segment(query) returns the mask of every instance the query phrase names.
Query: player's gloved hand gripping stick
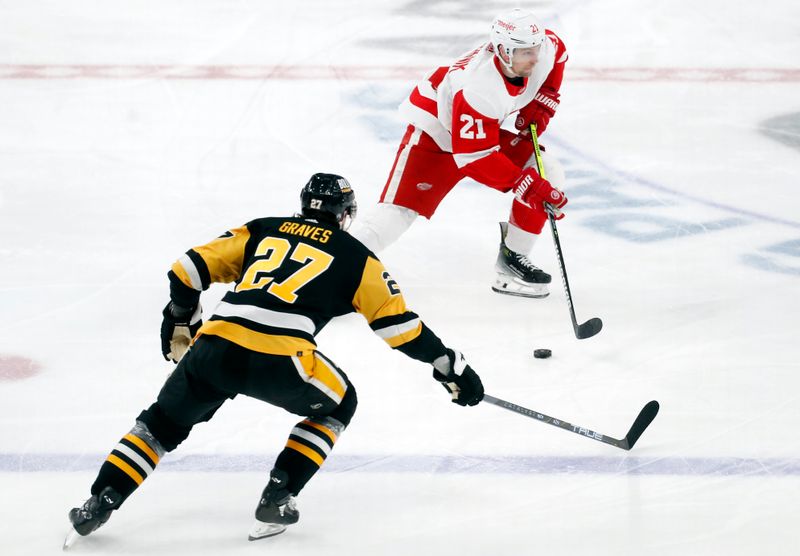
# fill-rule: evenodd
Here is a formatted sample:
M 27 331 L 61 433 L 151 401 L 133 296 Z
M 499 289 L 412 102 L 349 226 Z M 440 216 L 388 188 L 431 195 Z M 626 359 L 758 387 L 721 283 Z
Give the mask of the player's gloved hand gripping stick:
M 467 364 L 463 354 L 448 348 L 446 354 L 433 361 L 433 378 L 443 384 L 444 388 L 452 395 L 452 402 L 462 406 L 473 406 L 478 404 L 484 396 L 484 390 L 480 379 L 473 369 Z

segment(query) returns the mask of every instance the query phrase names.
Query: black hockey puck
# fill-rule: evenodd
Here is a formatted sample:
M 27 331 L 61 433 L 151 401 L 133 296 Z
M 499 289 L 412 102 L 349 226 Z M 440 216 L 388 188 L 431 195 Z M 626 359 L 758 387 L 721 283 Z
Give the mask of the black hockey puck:
M 534 350 L 534 357 L 536 358 L 543 359 L 551 357 L 552 353 L 550 349 L 538 349 Z

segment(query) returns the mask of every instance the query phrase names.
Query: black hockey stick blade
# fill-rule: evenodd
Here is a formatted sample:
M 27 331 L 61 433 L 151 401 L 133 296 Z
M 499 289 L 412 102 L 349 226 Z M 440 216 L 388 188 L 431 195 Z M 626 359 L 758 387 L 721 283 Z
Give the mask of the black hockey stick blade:
M 589 338 L 599 333 L 603 327 L 603 323 L 601 319 L 596 317 L 590 319 L 584 323 L 577 326 L 575 332 L 577 339 L 584 339 Z
M 654 400 L 647 403 L 640 412 L 630 429 L 623 440 L 623 448 L 627 450 L 631 450 L 642 434 L 655 418 L 659 412 L 660 406 L 658 402 Z

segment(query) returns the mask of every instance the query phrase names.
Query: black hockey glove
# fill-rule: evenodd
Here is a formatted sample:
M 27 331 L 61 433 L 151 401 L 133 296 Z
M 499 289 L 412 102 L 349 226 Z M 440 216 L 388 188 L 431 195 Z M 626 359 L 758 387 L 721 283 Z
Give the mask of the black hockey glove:
M 484 391 L 481 381 L 478 375 L 466 362 L 461 353 L 448 348 L 446 354 L 436 359 L 433 363 L 434 368 L 433 373 L 434 379 L 442 383 L 445 388 L 452 396 L 452 402 L 462 406 L 475 406 L 483 399 Z
M 178 306 L 171 302 L 163 309 L 163 319 L 160 333 L 161 337 L 162 353 L 165 359 L 178 363 L 188 349 L 193 338 L 202 324 L 201 314 L 202 310 L 200 306 L 188 308 Z

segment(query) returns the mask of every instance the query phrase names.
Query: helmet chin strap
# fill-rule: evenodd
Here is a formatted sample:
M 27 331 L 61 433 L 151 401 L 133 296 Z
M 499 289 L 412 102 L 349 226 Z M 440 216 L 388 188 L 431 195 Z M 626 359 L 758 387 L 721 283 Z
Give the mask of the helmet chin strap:
M 355 217 L 353 211 L 347 210 L 342 216 L 341 220 L 339 222 L 340 230 L 347 231 L 351 225 Z
M 515 77 L 520 77 L 513 71 L 512 67 L 513 57 L 513 53 L 514 49 L 508 48 L 503 45 L 499 45 L 505 53 L 508 58 L 509 62 L 506 62 L 500 54 L 500 49 L 498 48 L 497 55 L 501 63 L 505 69 Z

